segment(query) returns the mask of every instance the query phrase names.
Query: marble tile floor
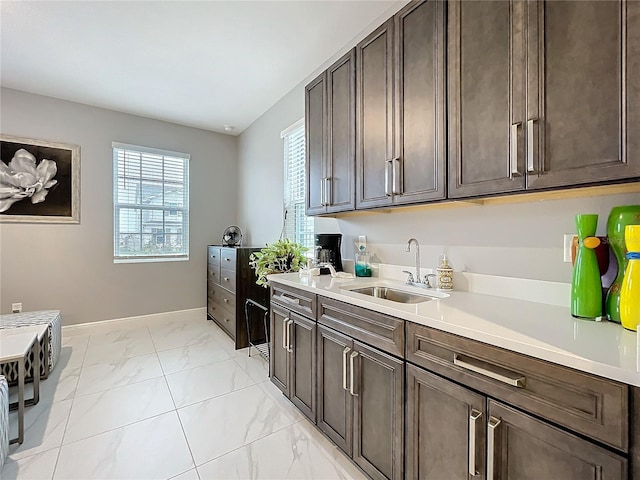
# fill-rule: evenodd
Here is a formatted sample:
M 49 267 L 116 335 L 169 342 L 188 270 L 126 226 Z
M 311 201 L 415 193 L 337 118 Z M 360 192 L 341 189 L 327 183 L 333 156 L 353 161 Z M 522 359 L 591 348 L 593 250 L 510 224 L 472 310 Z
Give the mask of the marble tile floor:
M 187 480 L 226 479 L 364 479 L 364 475 L 332 444 L 322 436 L 268 380 L 268 365 L 254 349 L 251 358 L 246 350 L 234 351 L 231 340 L 199 310 L 63 329 L 63 348 L 58 364 L 48 379 L 42 382 L 40 404 L 26 409 L 24 444 L 10 446 L 10 455 L 0 473 L 1 480 L 76 479 L 164 479 Z M 17 413 L 11 412 L 11 433 L 17 430 Z

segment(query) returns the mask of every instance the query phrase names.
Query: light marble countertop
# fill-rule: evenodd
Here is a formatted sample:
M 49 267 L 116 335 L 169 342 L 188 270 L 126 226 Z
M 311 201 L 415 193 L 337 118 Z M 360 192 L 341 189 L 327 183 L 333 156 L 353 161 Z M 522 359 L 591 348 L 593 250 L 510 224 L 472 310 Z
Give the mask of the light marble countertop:
M 398 281 L 376 278 L 334 279 L 327 275 L 311 277 L 300 277 L 296 272 L 269 276 L 269 282 L 287 285 L 423 325 L 596 375 L 640 387 L 640 363 L 637 334 L 610 322 L 599 322 L 575 319 L 571 316 L 569 308 L 523 300 L 461 291 L 450 292 L 448 296 L 417 304 L 403 304 L 355 293 L 344 289 L 375 284 L 384 284 L 418 292 L 429 294 L 430 290 L 407 286 Z

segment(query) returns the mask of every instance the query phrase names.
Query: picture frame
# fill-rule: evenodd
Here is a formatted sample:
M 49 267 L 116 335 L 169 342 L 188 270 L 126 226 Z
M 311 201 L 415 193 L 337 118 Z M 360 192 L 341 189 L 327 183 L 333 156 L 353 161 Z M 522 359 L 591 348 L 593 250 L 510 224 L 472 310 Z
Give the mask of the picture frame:
M 80 224 L 80 147 L 76 145 L 0 134 L 0 223 L 57 223 Z

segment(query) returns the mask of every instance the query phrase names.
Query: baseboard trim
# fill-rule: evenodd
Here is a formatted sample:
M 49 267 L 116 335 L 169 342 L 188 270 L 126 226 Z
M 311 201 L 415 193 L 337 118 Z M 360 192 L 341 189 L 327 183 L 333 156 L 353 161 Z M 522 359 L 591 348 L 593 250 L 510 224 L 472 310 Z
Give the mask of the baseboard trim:
M 106 325 L 113 324 L 118 322 L 123 323 L 128 323 L 132 322 L 153 320 L 155 318 L 159 319 L 164 317 L 173 315 L 196 314 L 206 315 L 206 307 L 198 307 L 198 308 L 156 313 L 129 317 L 125 317 L 113 319 L 102 320 L 77 324 L 61 326 L 63 332 L 71 333 L 77 330 L 80 331 L 88 327 L 94 327 L 98 325 Z

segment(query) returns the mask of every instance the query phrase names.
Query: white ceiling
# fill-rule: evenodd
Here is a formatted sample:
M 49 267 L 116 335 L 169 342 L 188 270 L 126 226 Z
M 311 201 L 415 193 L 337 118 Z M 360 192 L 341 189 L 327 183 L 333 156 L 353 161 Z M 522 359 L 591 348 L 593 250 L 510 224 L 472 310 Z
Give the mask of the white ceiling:
M 294 87 L 316 70 L 375 21 L 391 14 L 402 2 L 396 1 L 9 1 L 1 0 L 0 5 L 0 80 L 1 86 L 224 133 L 224 125 L 235 125 L 234 135 L 240 133 Z

